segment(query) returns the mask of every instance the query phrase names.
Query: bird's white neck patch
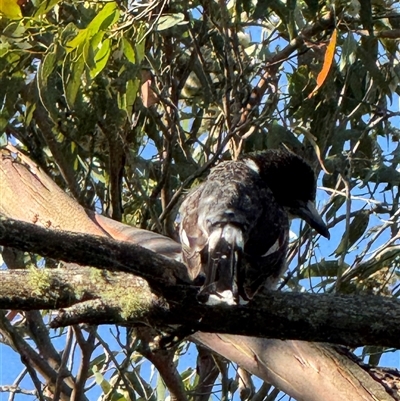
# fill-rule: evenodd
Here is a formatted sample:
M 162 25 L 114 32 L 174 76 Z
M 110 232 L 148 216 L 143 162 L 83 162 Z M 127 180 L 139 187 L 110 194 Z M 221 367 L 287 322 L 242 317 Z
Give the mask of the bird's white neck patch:
M 260 170 L 257 164 L 251 159 L 245 159 L 244 162 L 248 167 L 254 171 L 259 174 L 260 172 Z

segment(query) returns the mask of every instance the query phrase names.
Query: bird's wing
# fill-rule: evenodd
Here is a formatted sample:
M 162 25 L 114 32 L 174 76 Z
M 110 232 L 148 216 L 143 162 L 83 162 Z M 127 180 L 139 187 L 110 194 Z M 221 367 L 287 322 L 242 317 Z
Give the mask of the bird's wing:
M 275 215 L 276 222 L 279 226 L 276 230 L 272 229 L 268 235 L 274 234 L 275 243 L 269 248 L 265 254 L 258 253 L 254 247 L 249 244 L 244 255 L 243 268 L 243 281 L 242 290 L 240 294 L 243 299 L 252 299 L 256 294 L 264 289 L 274 289 L 280 278 L 287 268 L 286 259 L 288 245 L 289 231 L 287 216 L 283 214 Z
M 180 233 L 183 246 L 183 256 L 193 279 L 202 271 L 205 276 L 205 282 L 201 292 L 207 296 L 211 294 L 220 294 L 231 291 L 235 300 L 238 296 L 238 287 L 243 286 L 239 281 L 243 251 L 250 234 L 258 222 L 261 215 L 265 214 L 265 206 L 273 195 L 265 186 L 257 173 L 247 167 L 244 163 L 226 162 L 214 169 L 206 181 L 186 198 L 181 207 L 181 224 Z M 262 238 L 266 243 L 260 248 L 264 253 L 277 241 L 273 238 Z
M 199 218 L 199 204 L 201 204 L 202 194 L 204 187 L 204 183 L 188 194 L 181 206 L 179 212 L 181 217 L 180 228 L 180 237 L 182 245 L 182 253 L 183 259 L 187 266 L 190 277 L 194 280 L 199 275 L 202 266 L 201 257 L 201 253 L 208 243 L 208 234 Z

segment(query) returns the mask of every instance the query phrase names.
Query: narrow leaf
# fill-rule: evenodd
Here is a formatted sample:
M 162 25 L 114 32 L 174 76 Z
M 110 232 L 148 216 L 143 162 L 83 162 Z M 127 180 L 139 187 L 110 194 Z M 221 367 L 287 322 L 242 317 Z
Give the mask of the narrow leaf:
M 339 64 L 339 70 L 342 71 L 347 67 L 351 66 L 355 62 L 356 58 L 357 48 L 357 42 L 354 38 L 354 36 L 350 31 L 343 43 L 342 52 Z
M 43 0 L 40 5 L 36 11 L 35 14 L 36 17 L 47 13 L 48 12 L 58 3 L 61 1 L 59 0 Z
M 108 2 L 90 23 L 87 28 L 90 33 L 90 36 L 92 36 L 101 30 L 105 30 L 111 25 L 115 23 L 119 16 L 119 11 L 118 11 L 116 2 Z
M 332 36 L 326 50 L 323 66 L 321 71 L 318 75 L 317 80 L 317 85 L 314 89 L 309 95 L 308 98 L 314 96 L 318 89 L 322 86 L 326 79 L 330 70 L 333 60 L 335 52 L 336 47 L 337 35 L 337 31 L 338 30 L 334 29 Z
M 133 80 L 129 80 L 127 83 L 126 88 L 126 103 L 128 110 L 132 110 L 134 104 L 136 100 L 138 92 L 140 86 L 140 82 L 138 78 Z
M 87 29 L 83 29 L 79 31 L 78 35 L 67 43 L 66 44 L 66 48 L 67 52 L 70 52 L 74 50 L 79 47 L 79 46 L 84 44 L 84 43 L 87 39 L 88 35 L 88 31 Z
M 349 229 L 348 238 L 344 237 L 342 239 L 336 250 L 334 252 L 336 256 L 338 256 L 347 251 L 360 239 L 365 232 L 368 226 L 370 213 L 368 210 L 361 210 L 354 218 L 350 224 Z
M 63 76 L 65 92 L 67 102 L 70 109 L 73 109 L 76 97 L 81 87 L 82 83 L 81 79 L 84 69 L 84 58 L 80 57 L 76 60 L 72 60 L 66 57 L 64 64 L 64 72 Z M 69 71 L 65 71 L 69 68 Z M 65 65 L 68 64 L 68 66 Z
M 184 14 L 180 13 L 176 13 L 178 14 L 174 14 L 161 16 L 158 22 L 157 26 L 157 30 L 160 31 L 170 28 L 179 24 L 183 21 L 184 21 Z
M 135 52 L 130 42 L 124 37 L 122 38 L 123 44 L 123 52 L 128 61 L 134 64 L 136 60 L 135 53 Z
M 102 42 L 100 49 L 97 52 L 94 58 L 94 62 L 95 66 L 90 71 L 90 75 L 92 79 L 96 77 L 104 68 L 106 65 L 110 55 L 111 51 L 111 39 L 107 39 Z
M 102 389 L 105 394 L 108 394 L 111 389 L 111 385 L 110 384 L 104 377 L 100 372 L 96 371 L 94 374 L 95 380 L 97 384 L 101 386 Z

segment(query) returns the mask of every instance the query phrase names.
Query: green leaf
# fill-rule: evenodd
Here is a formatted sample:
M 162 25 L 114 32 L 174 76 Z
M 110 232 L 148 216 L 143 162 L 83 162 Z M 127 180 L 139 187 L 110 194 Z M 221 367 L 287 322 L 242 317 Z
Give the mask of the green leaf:
M 279 0 L 258 0 L 253 14 L 253 19 L 265 18 L 271 14 L 271 11 L 275 12 L 283 21 L 287 22 L 288 18 L 288 11 L 285 4 Z
M 0 3 L 0 14 L 1 14 L 10 19 L 21 19 L 22 15 L 21 10 L 18 4 L 17 0 L 1 0 Z
M 87 28 L 90 37 L 91 37 L 98 32 L 102 30 L 106 30 L 109 26 L 113 24 L 118 20 L 119 16 L 119 11 L 116 2 L 110 2 L 105 5 L 102 9 L 90 23 Z
M 127 111 L 126 104 L 126 97 L 124 93 L 117 92 L 117 104 L 119 109 L 122 110 Z
M 0 132 L 3 132 L 7 126 L 9 121 L 9 116 L 7 112 L 6 111 L 2 111 L 0 114 Z M 7 114 L 6 115 L 6 116 L 3 115 Z
M 299 275 L 299 279 L 302 279 L 314 277 L 336 277 L 340 271 L 344 272 L 349 265 L 340 265 L 338 260 L 326 260 L 322 259 L 322 260 L 316 263 L 312 264 L 301 270 Z
M 38 75 L 37 73 L 38 80 L 37 84 L 39 95 L 43 105 L 49 113 L 53 119 L 58 118 L 57 102 L 60 96 L 58 89 L 60 81 L 59 73 L 57 72 L 57 68 L 59 61 L 64 55 L 64 49 L 60 46 L 52 45 L 49 49 L 42 62 L 39 66 Z
M 372 176 L 367 177 L 371 182 L 378 183 L 387 183 L 393 186 L 395 186 L 400 185 L 400 173 L 396 168 L 382 164 L 382 165 L 377 168 L 377 169 L 372 172 L 374 173 L 370 175 Z M 365 180 L 364 176 L 363 179 Z
M 115 2 L 111 2 L 106 4 L 103 8 L 89 24 L 85 29 L 80 30 L 77 36 L 66 44 L 67 51 L 70 52 L 76 49 L 85 44 L 85 42 L 89 40 L 100 32 L 106 30 L 109 26 L 113 24 L 118 20 L 119 16 L 119 12 L 117 6 Z
M 2 58 L 8 53 L 10 48 L 11 48 L 11 44 L 7 41 L 1 41 L 0 44 L 0 57 Z
M 51 10 L 56 4 L 60 2 L 60 0 L 43 0 L 40 4 L 34 15 L 37 17 L 41 15 L 45 14 Z
M 36 103 L 27 103 L 25 113 L 25 118 L 24 122 L 25 126 L 29 126 L 30 123 L 32 119 L 33 113 L 35 111 L 36 107 Z
M 138 92 L 140 86 L 140 82 L 139 78 L 134 80 L 130 80 L 127 82 L 126 91 L 126 105 L 128 110 L 132 110 L 134 104 L 136 100 Z
M 84 59 L 81 55 L 77 60 L 71 60 L 71 57 L 66 57 L 64 61 L 63 75 L 63 79 L 64 89 L 68 106 L 72 110 L 74 107 L 75 101 L 82 84 L 82 76 L 84 69 Z
M 146 32 L 146 28 L 145 24 L 141 24 L 136 30 L 135 41 L 136 42 L 135 47 L 136 53 L 135 51 L 136 57 L 136 64 L 138 64 L 139 65 L 142 61 L 144 57 L 145 53 L 145 40 L 142 39 L 145 37 Z
M 326 213 L 326 218 L 328 221 L 334 217 L 339 209 L 342 207 L 346 200 L 347 199 L 343 196 L 336 196 L 332 202 L 330 206 L 330 207 Z
M 23 41 L 26 41 L 26 32 L 27 30 L 24 24 L 19 21 L 12 21 L 4 28 L 3 29 L 2 34 L 7 37 L 10 41 L 12 43 Z
M 128 40 L 124 37 L 122 38 L 123 44 L 123 52 L 128 61 L 134 64 L 136 60 L 135 52 L 132 46 Z
M 114 392 L 114 393 L 111 397 L 111 401 L 127 401 L 127 399 L 124 395 L 119 392 Z
M 339 70 L 342 71 L 349 67 L 349 66 L 353 65 L 356 60 L 357 48 L 357 42 L 354 38 L 354 36 L 350 31 L 343 43 L 342 51 L 339 64 Z
M 90 77 L 93 79 L 103 70 L 106 65 L 110 55 L 111 51 L 111 39 L 107 39 L 102 42 L 102 43 L 100 48 L 95 55 L 94 60 L 94 68 L 90 69 Z
M 49 47 L 48 51 L 39 67 L 39 76 L 41 81 L 43 82 L 47 80 L 47 79 L 54 70 L 56 65 L 57 60 L 56 49 L 56 48 L 54 44 Z
M 164 401 L 166 398 L 166 386 L 159 374 L 157 378 L 156 391 L 157 397 L 157 401 Z
M 192 377 L 195 372 L 193 368 L 192 367 L 188 367 L 187 369 L 180 373 L 181 377 L 181 378 L 183 382 L 184 382 Z
M 380 90 L 384 90 L 387 94 L 391 94 L 389 89 L 388 84 L 381 70 L 377 65 L 376 60 L 376 54 L 377 40 L 374 38 L 367 37 L 369 38 L 364 38 L 364 46 L 358 46 L 357 54 L 372 77 L 375 82 L 375 84 Z
M 268 126 L 268 132 L 266 138 L 266 143 L 268 148 L 272 149 L 279 148 L 283 143 L 288 146 L 292 149 L 301 148 L 301 143 L 297 138 L 291 131 L 274 121 L 273 123 Z
M 0 147 L 2 147 L 6 146 L 8 142 L 7 137 L 8 136 L 4 133 L 0 135 Z
M 102 41 L 105 33 L 104 31 L 100 31 L 93 35 L 93 36 L 90 41 L 91 43 L 92 48 L 94 49 L 94 54 L 96 50 L 102 46 Z
M 159 31 L 165 30 L 172 27 L 182 23 L 183 20 L 184 22 L 184 14 L 180 13 L 175 13 L 177 14 L 173 14 L 165 15 L 161 16 L 156 27 L 156 30 Z M 186 21 L 183 23 L 187 23 Z
M 88 40 L 84 42 L 82 54 L 86 65 L 89 69 L 95 68 L 95 64 L 94 60 L 95 50 L 92 45 L 92 40 Z M 76 54 L 80 54 L 82 53 L 78 50 L 74 52 L 74 56 Z
M 100 372 L 96 371 L 95 373 L 94 371 L 94 375 L 96 383 L 101 386 L 102 389 L 105 394 L 108 394 L 111 389 L 111 385 L 110 384 L 104 377 Z
M 73 39 L 66 43 L 66 48 L 67 52 L 70 52 L 76 49 L 87 40 L 88 33 L 87 29 L 82 29 L 84 30 L 79 31 L 78 35 Z
M 362 236 L 366 230 L 368 226 L 370 213 L 368 210 L 360 210 L 355 216 L 349 226 L 348 238 L 344 235 L 340 243 L 337 248 L 334 252 L 336 256 L 340 256 L 343 253 L 348 251 Z

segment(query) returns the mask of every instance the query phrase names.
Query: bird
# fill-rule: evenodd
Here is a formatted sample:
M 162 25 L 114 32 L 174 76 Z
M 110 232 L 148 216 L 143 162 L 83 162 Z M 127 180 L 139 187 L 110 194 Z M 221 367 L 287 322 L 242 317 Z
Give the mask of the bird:
M 205 181 L 189 193 L 182 203 L 180 209 L 180 236 L 183 260 L 194 283 L 202 284 L 198 297 L 199 302 L 210 304 L 224 303 L 231 305 L 250 301 L 263 288 L 273 288 L 286 269 L 286 257 L 289 234 L 289 220 L 296 217 L 302 218 L 313 228 L 322 235 L 329 238 L 329 231 L 314 205 L 316 193 L 316 177 L 310 165 L 301 157 L 288 150 L 265 150 L 260 152 L 246 154 L 236 161 L 224 161 L 213 168 Z

